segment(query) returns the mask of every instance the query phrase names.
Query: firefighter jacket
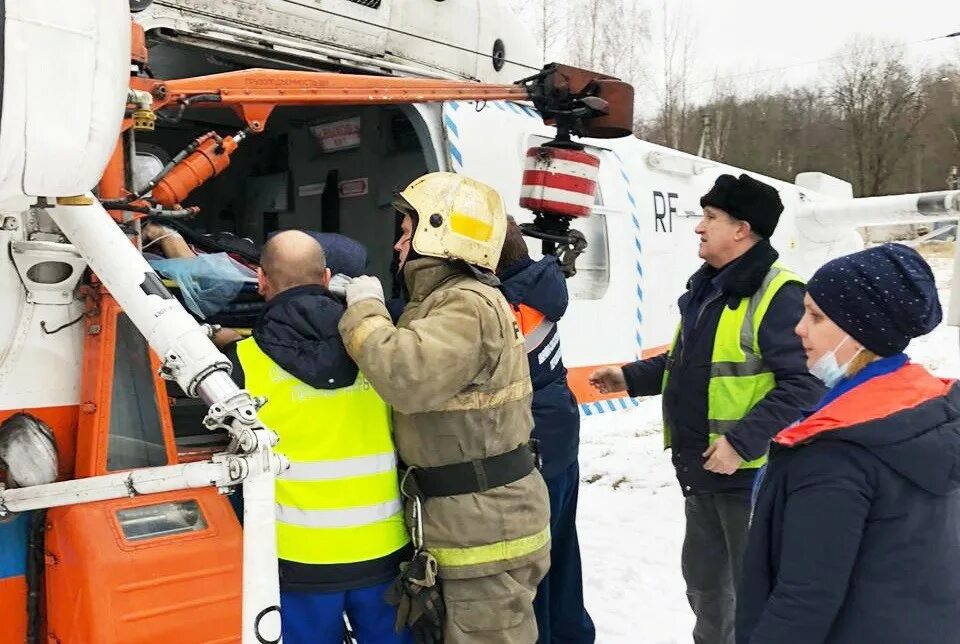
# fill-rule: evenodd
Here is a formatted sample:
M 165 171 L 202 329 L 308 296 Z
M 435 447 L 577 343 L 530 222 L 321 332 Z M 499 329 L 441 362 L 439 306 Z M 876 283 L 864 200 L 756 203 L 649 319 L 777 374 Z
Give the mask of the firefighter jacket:
M 532 426 L 531 403 L 532 391 L 523 339 L 507 304 L 498 290 L 477 280 L 467 266 L 435 258 L 409 260 L 403 270 L 411 299 L 395 327 L 383 303 L 366 299 L 349 307 L 339 325 L 348 351 L 382 397 L 393 406 L 395 440 L 401 460 L 408 466 L 431 467 L 472 461 L 510 452 L 529 441 Z M 481 492 L 426 499 L 422 507 L 425 548 L 438 560 L 441 577 L 466 579 L 500 573 L 549 556 L 549 506 L 546 485 L 536 469 L 515 482 Z M 408 502 L 408 520 L 413 504 Z
M 345 351 L 336 326 L 345 307 L 341 301 L 320 286 L 299 286 L 279 294 L 267 304 L 251 338 L 238 342 L 229 353 L 234 359 L 235 371 L 242 374 L 242 385 L 254 396 L 265 396 L 269 402 L 260 410 L 260 419 L 280 436 L 277 451 L 289 459 L 290 466 L 276 480 L 277 542 L 282 587 L 289 590 L 345 590 L 378 584 L 393 578 L 404 556 L 409 538 L 404 524 L 397 475 L 397 464 L 388 408 Z
M 688 291 L 677 300 L 682 320 L 669 354 L 623 366 L 630 396 L 662 394 L 666 446 L 670 447 L 678 479 L 685 495 L 707 492 L 748 492 L 772 437 L 818 400 L 823 391 L 822 384 L 807 371 L 805 354 L 794 330 L 803 313 L 804 288 L 798 277 L 776 264 L 778 254 L 765 239 L 720 271 L 704 266 L 690 280 Z M 703 453 L 716 437 L 723 434 L 748 465 L 732 475 L 721 475 L 703 470 Z

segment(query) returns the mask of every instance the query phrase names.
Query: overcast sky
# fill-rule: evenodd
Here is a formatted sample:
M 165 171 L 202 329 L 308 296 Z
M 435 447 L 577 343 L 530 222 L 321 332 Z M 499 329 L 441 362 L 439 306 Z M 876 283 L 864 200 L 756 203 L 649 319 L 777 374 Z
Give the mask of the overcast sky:
M 814 83 L 827 77 L 836 61 L 827 60 L 858 35 L 868 35 L 902 43 L 907 61 L 916 66 L 936 65 L 948 61 L 960 64 L 960 37 L 933 39 L 960 31 L 960 0 L 707 0 L 613 0 L 636 2 L 648 11 L 650 36 L 645 47 L 648 78 L 662 85 L 663 7 L 665 2 L 669 15 L 687 25 L 684 31 L 697 34 L 692 50 L 692 70 L 688 73 L 692 99 L 696 102 L 708 100 L 717 81 L 743 94 L 780 89 L 785 85 Z M 557 6 L 571 7 L 581 0 L 507 0 L 526 20 L 536 21 L 537 8 L 545 1 Z M 638 85 L 638 107 L 645 112 L 657 108 L 659 89 L 642 86 L 642 78 L 632 78 Z M 547 57 L 564 58 L 567 39 L 561 38 Z
M 722 74 L 748 72 L 829 57 L 856 33 L 872 34 L 909 43 L 960 31 L 960 2 L 943 0 L 805 0 L 795 3 L 782 0 L 671 0 L 670 4 L 683 4 L 698 24 L 697 57 L 708 78 L 713 75 L 712 66 Z M 908 54 L 913 61 L 928 58 L 940 61 L 947 52 L 960 51 L 960 38 L 908 45 Z M 780 71 L 766 76 L 787 75 L 794 79 L 816 75 L 818 65 L 807 65 Z M 655 11 L 659 11 L 659 3 L 652 3 Z

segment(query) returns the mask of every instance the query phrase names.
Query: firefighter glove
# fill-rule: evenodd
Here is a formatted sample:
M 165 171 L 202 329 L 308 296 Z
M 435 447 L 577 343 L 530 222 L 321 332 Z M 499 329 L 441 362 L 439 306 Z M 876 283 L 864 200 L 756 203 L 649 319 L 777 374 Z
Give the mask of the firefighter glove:
M 347 301 L 347 305 L 350 306 L 357 302 L 369 299 L 376 299 L 382 304 L 384 300 L 383 288 L 378 278 L 373 276 L 362 275 L 354 278 L 345 286 L 345 294 Z
M 328 290 L 332 293 L 342 298 L 346 298 L 346 289 L 352 280 L 353 279 L 341 273 L 338 273 L 332 277 L 328 285 Z
M 440 581 L 437 575 L 438 565 L 434 557 L 427 552 L 421 551 L 416 553 L 411 561 L 401 564 L 401 572 L 387 593 L 386 598 L 387 602 L 398 607 L 395 629 L 399 633 L 405 625 L 410 628 L 416 644 L 443 644 L 443 626 L 445 618 L 445 609 L 442 598 Z

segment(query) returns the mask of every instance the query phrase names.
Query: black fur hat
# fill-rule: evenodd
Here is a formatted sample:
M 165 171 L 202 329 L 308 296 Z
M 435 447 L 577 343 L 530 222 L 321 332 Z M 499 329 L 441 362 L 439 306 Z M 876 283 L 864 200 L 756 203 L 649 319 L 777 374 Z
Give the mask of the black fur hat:
M 749 222 L 753 231 L 765 238 L 769 238 L 773 234 L 783 210 L 783 205 L 776 189 L 745 174 L 741 174 L 738 178 L 728 174 L 719 175 L 712 189 L 700 199 L 701 207 L 712 206 L 723 210 L 735 218 Z

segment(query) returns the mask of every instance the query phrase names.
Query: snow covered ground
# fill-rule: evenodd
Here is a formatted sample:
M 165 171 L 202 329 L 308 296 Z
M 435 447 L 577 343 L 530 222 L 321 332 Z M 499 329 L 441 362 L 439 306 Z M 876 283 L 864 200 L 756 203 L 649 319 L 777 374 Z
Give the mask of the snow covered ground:
M 598 643 L 666 644 L 690 642 L 693 618 L 687 604 L 679 563 L 683 533 L 683 501 L 669 459 L 662 449 L 659 396 L 643 400 L 639 407 L 627 412 L 605 414 L 600 423 L 587 423 L 581 437 L 581 479 L 578 523 L 584 568 L 586 604 L 598 628 Z M 960 377 L 960 347 L 957 328 L 942 325 L 932 333 L 913 342 L 907 351 L 913 360 L 927 365 L 933 372 L 946 377 Z M 944 313 L 947 308 L 952 269 L 952 243 L 928 243 L 921 249 L 934 268 Z

